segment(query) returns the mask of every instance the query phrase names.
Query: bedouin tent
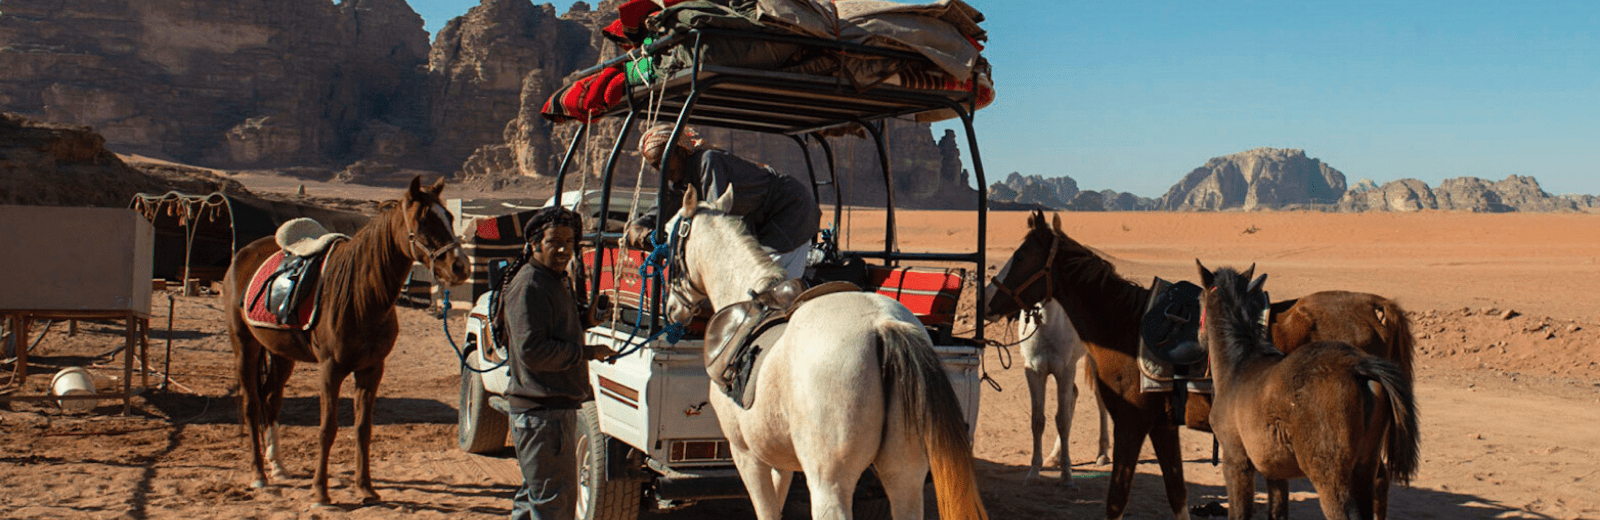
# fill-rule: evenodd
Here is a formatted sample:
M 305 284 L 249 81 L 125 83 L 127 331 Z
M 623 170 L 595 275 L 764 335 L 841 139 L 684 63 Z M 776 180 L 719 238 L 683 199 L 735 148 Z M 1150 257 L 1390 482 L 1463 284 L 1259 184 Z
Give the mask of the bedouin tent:
M 159 195 L 141 193 L 134 196 L 129 205 L 152 223 L 155 229 L 153 277 L 174 281 L 195 278 L 204 283 L 222 279 L 235 251 L 259 238 L 274 235 L 279 225 L 294 218 L 307 217 L 314 219 L 332 231 L 353 236 L 371 217 L 365 214 L 281 201 L 272 201 L 249 196 L 216 192 L 204 195 L 193 195 L 174 191 Z

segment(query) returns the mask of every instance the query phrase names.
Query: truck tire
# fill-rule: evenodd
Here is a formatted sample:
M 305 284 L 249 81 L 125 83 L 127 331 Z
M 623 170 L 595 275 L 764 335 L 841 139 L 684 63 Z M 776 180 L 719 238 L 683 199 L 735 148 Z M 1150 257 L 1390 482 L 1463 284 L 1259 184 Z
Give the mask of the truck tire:
M 509 419 L 507 415 L 489 406 L 489 396 L 483 385 L 481 375 L 463 363 L 461 370 L 460 393 L 458 403 L 458 448 L 469 453 L 481 454 L 500 450 L 505 447 L 509 428 Z
M 608 436 L 601 432 L 595 402 L 585 402 L 578 415 L 579 428 L 577 444 L 579 486 L 577 500 L 577 520 L 637 520 L 640 516 L 644 483 L 637 480 L 613 480 L 606 478 L 610 455 L 607 444 Z

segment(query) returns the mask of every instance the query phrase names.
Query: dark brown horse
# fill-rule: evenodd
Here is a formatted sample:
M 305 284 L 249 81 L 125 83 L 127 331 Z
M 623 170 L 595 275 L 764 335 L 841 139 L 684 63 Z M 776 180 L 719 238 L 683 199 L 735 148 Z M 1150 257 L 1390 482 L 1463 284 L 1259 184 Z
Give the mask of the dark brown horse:
M 1137 362 L 1139 324 L 1150 290 L 1120 277 L 1113 265 L 1060 230 L 1059 215 L 1050 223 L 1036 210 L 1029 218 L 1027 235 L 989 287 L 987 316 L 991 319 L 1014 314 L 1048 299 L 1060 300 L 1095 362 L 1101 396 L 1114 418 L 1113 467 L 1107 501 L 1108 518 L 1120 518 L 1128 502 L 1136 460 L 1144 438 L 1149 437 L 1159 460 L 1174 516 L 1187 519 L 1186 495 L 1171 402 L 1167 393 L 1140 392 Z M 1414 341 L 1406 314 L 1393 302 L 1371 294 L 1330 291 L 1274 304 L 1271 319 L 1277 346 L 1287 351 L 1310 341 L 1334 339 L 1349 342 L 1372 353 L 1395 360 L 1409 371 Z M 1209 432 L 1210 395 L 1190 392 L 1186 407 L 1187 426 Z
M 1269 303 L 1262 287 L 1267 275 L 1252 280 L 1254 266 L 1242 274 L 1224 267 L 1214 273 L 1198 265 L 1204 288 L 1202 299 L 1203 330 L 1213 376 L 1214 395 L 1211 422 L 1224 454 L 1224 474 L 1229 497 L 1231 520 L 1250 519 L 1253 513 L 1255 473 L 1259 471 L 1267 481 L 1269 519 L 1287 519 L 1288 479 L 1307 477 L 1316 489 L 1326 519 L 1373 519 L 1376 500 L 1377 476 L 1386 451 L 1391 477 L 1405 483 L 1416 473 L 1418 461 L 1417 417 L 1411 383 L 1398 364 L 1366 353 L 1345 342 L 1321 341 L 1302 345 L 1287 354 L 1275 347 L 1267 332 L 1255 319 Z
M 385 361 L 399 332 L 395 306 L 400 289 L 414 261 L 429 265 L 437 279 L 448 285 L 465 280 L 469 263 L 452 231 L 451 218 L 439 200 L 443 179 L 425 189 L 415 177 L 401 200 L 382 203 L 379 214 L 347 241 L 336 245 L 327 253 L 318 295 L 321 314 L 313 329 L 306 331 L 263 328 L 248 324 L 243 317 L 243 297 L 257 267 L 280 248 L 273 237 L 264 237 L 237 251 L 223 283 L 230 339 L 234 347 L 241 390 L 241 420 L 248 431 L 252 450 L 253 488 L 265 488 L 264 458 L 271 461 L 274 478 L 287 475 L 277 456 L 277 422 L 283 401 L 283 389 L 297 361 L 319 364 L 321 413 L 319 458 L 313 485 L 317 505 L 328 505 L 327 474 L 329 454 L 337 429 L 336 413 L 340 386 L 348 375 L 355 373 L 355 412 L 358 447 L 357 487 L 364 503 L 380 499 L 372 487 L 368 464 L 373 408 Z

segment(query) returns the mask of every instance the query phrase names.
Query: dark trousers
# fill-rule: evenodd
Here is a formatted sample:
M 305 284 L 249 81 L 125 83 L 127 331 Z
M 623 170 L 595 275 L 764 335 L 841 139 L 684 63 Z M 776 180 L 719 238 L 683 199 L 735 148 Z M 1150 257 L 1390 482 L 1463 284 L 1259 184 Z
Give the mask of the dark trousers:
M 576 454 L 577 416 L 575 409 L 535 410 L 510 414 L 516 453 L 524 482 L 515 495 L 511 515 L 511 520 L 571 520 L 575 514 L 578 480 L 576 467 L 578 454 Z

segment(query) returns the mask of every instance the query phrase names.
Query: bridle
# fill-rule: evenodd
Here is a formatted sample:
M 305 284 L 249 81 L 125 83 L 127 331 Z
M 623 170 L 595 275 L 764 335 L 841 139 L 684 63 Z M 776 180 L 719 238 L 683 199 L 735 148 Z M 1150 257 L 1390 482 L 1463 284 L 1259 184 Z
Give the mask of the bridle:
M 1032 306 L 1024 303 L 1019 294 L 1027 289 L 1042 278 L 1045 282 L 1046 296 L 1039 301 L 1047 301 L 1053 298 L 1053 281 L 1054 259 L 1057 254 L 1062 235 L 1061 233 L 1052 232 L 1052 241 L 1043 268 L 1024 281 L 1015 289 L 1008 288 L 1003 282 L 995 284 L 996 288 L 1012 299 L 1019 309 L 1026 309 Z
M 421 258 L 425 258 L 429 271 L 433 271 L 435 262 L 445 254 L 462 247 L 459 239 L 452 234 L 451 242 L 437 248 L 430 248 L 425 244 L 418 240 L 417 225 L 413 219 L 407 219 L 408 242 L 411 251 L 415 252 L 420 249 L 424 254 Z M 432 209 L 436 208 L 448 215 L 448 210 L 445 210 L 436 202 L 429 205 L 430 210 L 426 213 L 433 214 Z M 443 223 L 447 228 L 451 227 L 447 221 Z
M 668 274 L 669 298 L 676 294 L 682 292 L 695 303 L 702 301 L 708 296 L 696 289 L 688 278 L 686 255 L 687 243 L 691 230 L 692 217 L 685 218 L 680 216 L 677 220 L 676 229 L 668 231 L 668 245 L 670 253 L 670 265 Z

